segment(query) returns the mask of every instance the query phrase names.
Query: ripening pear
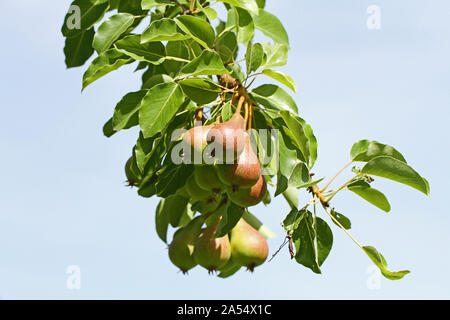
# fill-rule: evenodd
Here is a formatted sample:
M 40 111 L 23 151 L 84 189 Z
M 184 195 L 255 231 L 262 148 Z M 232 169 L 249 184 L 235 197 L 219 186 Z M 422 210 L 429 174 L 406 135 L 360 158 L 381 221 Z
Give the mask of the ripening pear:
M 247 267 L 247 269 L 253 272 L 254 268 L 264 263 L 268 255 L 268 245 L 266 239 L 254 228 L 243 219 L 241 219 L 233 229 L 230 234 L 230 240 L 232 259 L 235 263 L 241 266 Z
M 257 183 L 253 186 L 249 188 L 235 187 L 235 186 L 228 188 L 227 192 L 231 200 L 236 204 L 242 207 L 249 207 L 254 206 L 258 204 L 265 198 L 267 191 L 267 184 L 265 179 L 263 175 L 261 175 Z
M 236 112 L 229 121 L 221 123 L 215 124 L 208 133 L 207 137 L 207 141 L 213 141 L 219 145 L 219 150 L 215 151 L 217 157 L 217 153 L 219 153 L 223 156 L 218 158 L 226 159 L 226 161 L 235 159 L 241 154 L 244 149 L 245 143 L 245 121 L 239 112 Z
M 245 132 L 245 146 L 242 152 L 235 161 L 235 164 L 230 164 L 218 165 L 217 170 L 218 176 L 223 183 L 230 186 L 250 187 L 256 184 L 260 178 L 261 174 L 261 167 L 257 156 L 253 150 L 249 135 Z
M 197 265 L 193 257 L 194 248 L 195 242 L 199 235 L 203 224 L 203 220 L 200 216 L 190 222 L 187 226 L 178 230 L 175 234 L 172 242 L 169 247 L 169 257 L 173 264 L 179 268 L 184 274 Z
M 212 125 L 208 126 L 195 126 L 182 135 L 182 139 L 185 150 L 185 161 L 188 161 L 189 163 L 200 164 L 204 163 L 203 154 L 204 150 L 208 144 L 208 133 L 212 127 Z
M 217 270 L 226 265 L 230 258 L 231 254 L 230 244 L 228 235 L 218 238 L 214 238 L 214 236 L 221 220 L 221 216 L 218 219 L 204 230 L 197 239 L 195 243 L 195 247 L 193 256 L 196 263 L 208 270 L 210 273 Z

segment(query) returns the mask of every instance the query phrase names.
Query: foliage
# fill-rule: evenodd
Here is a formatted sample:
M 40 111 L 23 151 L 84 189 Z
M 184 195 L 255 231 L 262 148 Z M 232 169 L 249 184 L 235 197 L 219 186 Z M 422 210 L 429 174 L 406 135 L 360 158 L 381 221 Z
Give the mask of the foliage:
M 172 139 L 177 129 L 192 129 L 196 120 L 204 121 L 204 126 L 229 120 L 235 112 L 241 111 L 235 98 L 245 96 L 247 105 L 245 112 L 247 128 L 278 130 L 278 171 L 265 173 L 265 178 L 275 189 L 275 196 L 283 194 L 292 209 L 282 223 L 295 252 L 291 252 L 296 261 L 317 273 L 331 251 L 333 240 L 332 231 L 325 220 L 317 216 L 316 207 L 321 206 L 331 221 L 348 234 L 380 269 L 383 275 L 389 279 L 400 279 L 410 271 L 392 272 L 388 270 L 386 260 L 374 247 L 360 245 L 350 234 L 351 223 L 348 218 L 330 208 L 331 202 L 338 193 L 347 190 L 388 213 L 391 207 L 385 195 L 372 187 L 373 176 L 385 178 L 414 188 L 428 195 L 430 191 L 429 183 L 412 168 L 395 148 L 375 141 L 361 140 L 351 148 L 351 161 L 344 169 L 361 162 L 362 168 L 353 167 L 354 177 L 342 186 L 330 190 L 334 177 L 322 189 L 318 186 L 324 179 L 312 179 L 311 171 L 317 159 L 317 141 L 310 125 L 299 116 L 299 109 L 288 90 L 297 92 L 297 86 L 291 77 L 276 69 L 287 64 L 289 45 L 288 34 L 279 19 L 265 10 L 265 0 L 216 0 L 74 0 L 73 5 L 78 6 L 81 12 L 79 28 L 69 28 L 69 22 L 76 18 L 71 11 L 66 16 L 62 30 L 66 40 L 64 51 L 68 68 L 82 66 L 95 54 L 83 76 L 82 89 L 122 66 L 136 63 L 136 70 L 142 70 L 142 86 L 134 92 L 128 93 L 118 102 L 112 116 L 103 129 L 106 136 L 110 137 L 123 130 L 139 126 L 140 133 L 127 166 L 127 173 L 130 185 L 137 186 L 139 195 L 147 198 L 158 196 L 161 200 L 156 210 L 156 226 L 159 237 L 167 243 L 167 231 L 170 225 L 175 228 L 184 228 L 199 214 L 209 226 L 213 216 L 220 215 L 215 237 L 227 236 L 240 219 L 244 219 L 267 238 L 273 235 L 247 208 L 241 208 L 226 197 L 212 211 L 203 201 L 193 201 L 184 191 L 196 167 L 190 164 L 177 164 L 170 160 L 170 155 L 181 139 L 180 135 Z M 253 80 L 262 75 L 277 81 L 280 85 L 266 84 L 252 89 Z M 298 189 L 309 192 L 312 199 L 302 208 L 298 207 Z M 221 277 L 228 277 L 238 271 L 240 267 L 229 265 L 222 270 Z M 268 38 L 266 43 L 254 43 L 255 32 L 260 32 Z M 136 28 L 146 22 L 148 16 L 151 22 L 142 34 L 136 33 Z M 226 18 L 222 19 L 216 10 L 219 5 L 225 6 Z M 271 150 L 258 144 L 260 153 L 269 154 Z M 273 168 L 274 162 L 261 164 L 266 169 Z M 266 194 L 264 204 L 270 203 L 270 195 Z M 239 50 L 244 51 L 239 61 Z

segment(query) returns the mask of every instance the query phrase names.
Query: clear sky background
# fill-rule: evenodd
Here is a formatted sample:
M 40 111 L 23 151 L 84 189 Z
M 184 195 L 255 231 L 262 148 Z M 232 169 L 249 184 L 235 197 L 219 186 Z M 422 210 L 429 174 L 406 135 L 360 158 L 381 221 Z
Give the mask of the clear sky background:
M 398 282 L 381 279 L 379 290 L 371 290 L 367 285 L 371 260 L 330 222 L 334 235 L 334 246 L 319 276 L 291 261 L 286 250 L 252 274 L 242 271 L 228 280 L 211 277 L 201 268 L 194 269 L 189 276 L 183 276 L 169 261 L 165 244 L 157 238 L 154 228 L 154 212 L 158 199 L 142 199 L 132 190 L 125 188 L 123 166 L 129 155 L 137 134 L 136 130 L 126 131 L 108 139 L 102 136 L 102 127 L 123 95 L 140 87 L 140 73 L 132 74 L 133 66 L 125 67 L 91 85 L 81 94 L 81 78 L 85 68 L 66 70 L 62 51 L 64 42 L 59 29 L 71 1 L 37 0 L 0 1 L 1 59 L 0 95 L 1 121 L 0 140 L 0 297 L 4 299 L 25 298 L 104 299 L 375 299 L 450 298 L 450 281 L 448 185 L 450 81 L 450 2 L 446 0 L 425 1 L 351 0 L 328 1 L 268 0 L 267 8 L 282 20 L 290 36 L 292 49 L 288 66 L 282 69 L 297 81 L 299 92 L 296 96 L 301 116 L 311 123 L 319 142 L 319 160 L 314 171 L 317 175 L 330 177 L 348 162 L 350 146 L 359 139 L 372 139 L 393 145 L 403 153 L 412 166 L 431 182 L 430 199 L 410 188 L 377 178 L 374 186 L 388 194 L 393 212 L 386 214 L 350 194 L 339 195 L 333 205 L 353 221 L 352 233 L 361 243 L 378 247 L 393 270 L 409 269 L 413 272 Z M 269 242 L 272 254 L 284 240 L 280 222 L 289 210 L 283 199 L 277 197 L 269 207 L 252 210 L 279 236 Z M 81 290 L 67 290 L 66 267 L 77 264 L 81 269 Z M 366 8 L 373 3 L 381 8 L 381 30 L 368 30 Z

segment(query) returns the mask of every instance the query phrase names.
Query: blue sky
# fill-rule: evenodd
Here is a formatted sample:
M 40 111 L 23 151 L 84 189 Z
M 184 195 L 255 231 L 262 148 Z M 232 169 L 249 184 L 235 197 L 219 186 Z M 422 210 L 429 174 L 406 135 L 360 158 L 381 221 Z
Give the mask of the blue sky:
M 448 252 L 450 219 L 447 204 L 449 174 L 448 127 L 450 99 L 450 3 L 444 0 L 428 1 L 328 1 L 268 0 L 268 10 L 276 14 L 285 24 L 291 40 L 290 62 L 283 70 L 296 80 L 300 91 L 295 96 L 302 117 L 312 124 L 319 142 L 319 160 L 314 171 L 317 175 L 330 177 L 348 162 L 350 146 L 359 139 L 372 139 L 393 145 L 405 155 L 409 163 L 430 180 L 432 195 L 428 198 L 410 188 L 377 179 L 375 186 L 387 194 L 392 206 L 392 213 L 386 214 L 350 194 L 339 195 L 334 203 L 337 209 L 352 220 L 354 236 L 363 244 L 376 246 L 394 270 L 407 268 L 413 271 L 402 280 L 394 282 L 382 279 L 378 291 L 367 287 L 369 259 L 339 230 L 330 224 L 334 233 L 333 250 L 322 268 L 323 274 L 317 275 L 289 260 L 287 252 L 282 252 L 273 262 L 265 264 L 253 274 L 242 272 L 227 280 L 210 277 L 199 267 L 186 278 L 169 263 L 166 247 L 157 237 L 154 230 L 154 215 L 157 199 L 143 199 L 124 186 L 123 166 L 136 139 L 136 129 L 121 133 L 111 139 L 103 137 L 101 128 L 123 95 L 139 88 L 139 74 L 132 74 L 133 67 L 126 67 L 100 80 L 81 93 L 81 78 L 85 68 L 66 70 L 62 50 L 64 43 L 59 27 L 71 1 L 16 1 L 0 2 L 2 42 L 0 58 L 3 63 L 0 84 L 2 124 L 0 128 L 0 169 L 2 180 L 0 187 L 0 298 L 125 299 L 382 299 L 450 298 L 450 260 Z M 279 236 L 269 242 L 272 253 L 281 243 L 284 235 L 279 223 L 289 211 L 282 199 L 276 198 L 270 206 L 253 210 Z M 66 267 L 77 264 L 81 269 L 81 290 L 67 290 Z M 368 30 L 366 8 L 373 3 L 381 8 L 381 30 Z

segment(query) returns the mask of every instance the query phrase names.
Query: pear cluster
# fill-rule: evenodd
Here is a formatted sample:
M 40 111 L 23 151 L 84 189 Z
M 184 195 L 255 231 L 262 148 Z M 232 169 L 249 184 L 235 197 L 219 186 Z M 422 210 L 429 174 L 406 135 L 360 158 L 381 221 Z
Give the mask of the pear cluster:
M 239 206 L 244 208 L 257 205 L 265 198 L 267 191 L 267 183 L 261 172 L 261 165 L 251 143 L 251 134 L 245 130 L 245 121 L 238 109 L 229 121 L 207 126 L 197 126 L 184 133 L 183 138 L 184 150 L 188 150 L 184 156 L 189 160 L 193 158 L 203 160 L 199 162 L 194 162 L 195 166 L 194 173 L 188 180 L 185 192 L 190 199 L 196 201 L 204 201 L 208 204 L 214 204 L 225 196 Z
M 243 219 L 239 221 L 229 234 L 221 237 L 215 237 L 217 229 L 222 217 L 217 217 L 207 228 L 202 228 L 204 221 L 204 217 L 200 216 L 191 221 L 186 227 L 177 230 L 169 247 L 169 257 L 173 264 L 179 268 L 184 274 L 199 264 L 210 272 L 228 270 L 235 267 L 237 272 L 242 266 L 253 272 L 254 268 L 264 263 L 268 255 L 268 245 L 266 239 L 255 229 Z
M 201 162 L 194 162 L 194 171 L 184 187 L 179 190 L 178 194 L 188 199 L 192 205 L 200 206 L 202 215 L 194 219 L 185 227 L 178 230 L 175 234 L 172 242 L 169 247 L 169 256 L 172 262 L 185 273 L 198 264 L 210 272 L 227 270 L 245 267 L 251 271 L 266 260 L 268 253 L 268 247 L 266 239 L 254 228 L 242 218 L 229 233 L 221 237 L 215 236 L 221 221 L 227 213 L 219 211 L 223 205 L 230 201 L 243 208 L 257 205 L 265 198 L 267 191 L 267 184 L 262 172 L 259 160 L 252 147 L 250 134 L 245 130 L 246 123 L 238 108 L 233 116 L 227 122 L 220 122 L 207 126 L 196 126 L 185 133 L 181 139 L 186 151 L 185 156 L 188 160 L 201 159 Z M 205 218 L 216 217 L 213 222 Z M 204 221 L 210 222 L 203 228 Z

